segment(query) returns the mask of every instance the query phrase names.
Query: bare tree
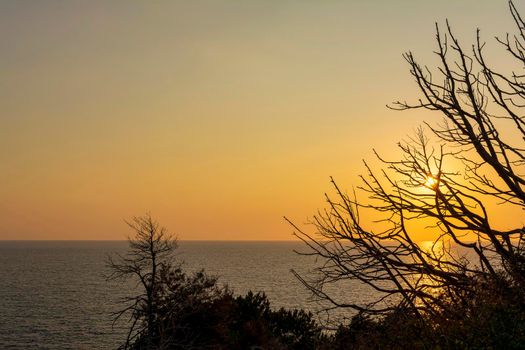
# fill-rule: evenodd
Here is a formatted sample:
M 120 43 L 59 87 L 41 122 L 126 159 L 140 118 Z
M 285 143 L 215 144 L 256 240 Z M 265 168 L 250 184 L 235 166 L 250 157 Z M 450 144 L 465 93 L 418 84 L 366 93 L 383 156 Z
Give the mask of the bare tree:
M 508 208 L 525 209 L 525 119 L 521 111 L 525 104 L 525 75 L 514 71 L 504 72 L 491 67 L 486 57 L 479 30 L 476 43 L 466 50 L 461 46 L 447 21 L 444 32 L 436 25 L 437 56 L 441 65 L 433 70 L 419 64 L 410 51 L 404 55 L 422 96 L 416 103 L 396 102 L 389 108 L 402 110 L 421 109 L 439 112 L 444 119 L 440 125 L 426 125 L 437 142 L 433 143 L 420 128 L 416 136 L 398 144 L 402 154 L 398 161 L 389 161 L 376 154 L 384 168 L 377 172 L 366 162 L 367 175 L 362 176 L 362 185 L 351 195 L 344 193 L 332 178 L 335 196 L 326 196 L 328 207 L 312 217 L 313 233 L 292 224 L 296 235 L 305 242 L 309 249 L 302 253 L 316 256 L 321 262 L 313 281 L 295 274 L 318 298 L 329 302 L 334 307 L 346 307 L 368 314 L 384 314 L 403 306 L 419 317 L 430 315 L 438 316 L 450 311 L 450 303 L 463 303 L 467 294 L 476 293 L 478 281 L 501 277 L 509 283 L 523 285 L 525 276 L 523 248 L 524 228 L 521 224 L 510 228 L 494 226 L 489 203 L 497 203 Z M 518 32 L 496 40 L 515 62 L 517 68 L 525 69 L 525 23 L 513 3 L 509 2 L 510 11 Z M 343 300 L 330 291 L 349 281 L 358 281 L 373 291 L 376 298 L 366 304 Z M 424 226 L 438 233 L 432 247 L 424 247 L 415 240 Z M 377 226 L 365 227 L 361 218 L 362 212 L 377 214 Z M 474 261 L 456 253 L 458 249 L 468 255 L 477 257 Z M 462 164 L 461 169 L 453 168 L 448 164 Z M 367 197 L 368 201 L 358 200 L 357 195 Z
M 116 320 L 125 315 L 129 315 L 131 324 L 126 340 L 121 348 L 127 349 L 131 348 L 134 341 L 139 338 L 147 340 L 146 348 L 153 348 L 153 342 L 159 336 L 157 322 L 159 305 L 161 301 L 163 288 L 163 275 L 171 269 L 174 251 L 177 245 L 174 236 L 168 233 L 165 228 L 160 226 L 150 215 L 135 217 L 127 223 L 134 232 L 133 236 L 128 238 L 129 246 L 128 252 L 123 255 L 108 256 L 107 265 L 111 272 L 107 279 L 133 279 L 136 283 L 136 293 L 122 300 L 125 305 L 122 309 L 114 314 Z

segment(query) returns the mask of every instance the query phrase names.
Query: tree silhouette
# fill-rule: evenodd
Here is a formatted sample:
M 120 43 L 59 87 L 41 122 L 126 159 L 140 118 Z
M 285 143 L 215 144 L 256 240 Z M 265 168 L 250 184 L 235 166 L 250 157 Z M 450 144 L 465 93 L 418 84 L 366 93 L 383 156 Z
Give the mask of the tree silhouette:
M 114 314 L 116 320 L 124 315 L 130 315 L 131 325 L 126 340 L 122 347 L 126 349 L 131 348 L 134 341 L 138 339 L 146 340 L 147 344 L 141 347 L 147 349 L 154 348 L 154 342 L 159 336 L 159 331 L 157 326 L 158 312 L 162 302 L 162 296 L 165 286 L 164 276 L 172 269 L 174 251 L 177 245 L 174 236 L 168 233 L 165 228 L 160 226 L 150 215 L 139 217 L 134 217 L 128 224 L 135 234 L 128 238 L 129 250 L 125 255 L 118 254 L 108 257 L 107 265 L 111 272 L 108 277 L 109 280 L 133 278 L 137 285 L 136 292 L 122 300 L 125 306 L 119 311 Z
M 265 294 L 248 292 L 246 295 L 236 296 L 225 286 L 218 285 L 216 277 L 209 277 L 203 270 L 188 274 L 183 271 L 181 264 L 175 264 L 173 259 L 176 243 L 175 238 L 148 215 L 133 218 L 128 224 L 135 234 L 129 238 L 129 249 L 127 253 L 108 257 L 107 265 L 111 271 L 108 279 L 132 279 L 137 285 L 123 301 L 125 306 L 114 315 L 117 319 L 125 315 L 130 317 L 130 325 L 126 339 L 120 348 L 141 350 L 160 349 L 244 349 L 256 348 L 275 349 L 317 349 L 317 345 L 328 340 L 324 335 L 311 314 L 301 310 L 272 310 Z
M 316 267 L 316 277 L 311 279 L 295 274 L 317 298 L 327 301 L 334 307 L 344 307 L 356 310 L 362 314 L 385 315 L 401 308 L 421 319 L 429 316 L 449 320 L 460 305 L 467 305 L 474 295 L 478 295 L 482 286 L 491 281 L 513 288 L 523 297 L 524 269 L 524 228 L 520 225 L 510 229 L 498 227 L 494 224 L 489 205 L 496 202 L 508 208 L 525 209 L 525 120 L 521 110 L 525 105 L 525 75 L 511 70 L 507 72 L 493 68 L 486 57 L 479 30 L 476 43 L 466 50 L 460 45 L 447 20 L 445 31 L 436 25 L 437 56 L 440 63 L 434 70 L 419 64 L 411 51 L 403 55 L 422 95 L 416 103 L 396 102 L 388 107 L 399 110 L 420 109 L 439 112 L 444 120 L 438 125 L 425 124 L 437 145 L 419 128 L 415 136 L 399 144 L 402 155 L 399 160 L 389 161 L 376 154 L 384 168 L 377 172 L 366 162 L 367 175 L 361 177 L 363 184 L 350 196 L 331 179 L 336 195 L 326 196 L 328 207 L 318 212 L 311 221 L 314 228 L 312 233 L 291 222 L 298 237 L 304 241 L 308 248 L 304 253 L 316 256 L 322 263 Z M 518 34 L 496 39 L 520 70 L 525 67 L 525 23 L 513 3 L 508 3 Z M 377 296 L 373 301 L 360 303 L 339 299 L 332 291 L 349 281 L 359 281 Z M 418 234 L 425 225 L 438 233 L 434 243 L 426 247 L 417 242 Z M 378 225 L 370 227 L 362 223 L 363 212 L 377 214 Z M 446 167 L 450 163 L 461 164 L 461 169 Z M 358 200 L 357 195 L 367 197 L 367 201 Z

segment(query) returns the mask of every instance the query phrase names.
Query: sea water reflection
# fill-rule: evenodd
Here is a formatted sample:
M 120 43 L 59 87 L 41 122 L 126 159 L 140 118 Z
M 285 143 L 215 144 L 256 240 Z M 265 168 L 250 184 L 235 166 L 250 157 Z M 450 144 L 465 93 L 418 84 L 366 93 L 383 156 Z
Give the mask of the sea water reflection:
M 124 337 L 125 327 L 124 320 L 113 327 L 111 312 L 118 309 L 117 301 L 131 290 L 132 286 L 105 281 L 105 258 L 108 254 L 127 251 L 127 242 L 27 242 L 0 242 L 0 316 L 0 348 L 19 349 L 111 349 L 116 347 Z M 249 290 L 266 292 L 274 307 L 299 308 L 316 311 L 326 306 L 310 302 L 310 294 L 289 270 L 294 269 L 306 277 L 316 262 L 310 257 L 297 255 L 293 251 L 305 248 L 301 242 L 200 242 L 182 241 L 178 250 L 178 258 L 183 261 L 187 271 L 195 271 L 203 268 L 210 274 L 220 276 L 219 281 L 228 285 L 236 294 L 244 294 Z M 375 299 L 377 295 L 357 283 L 347 281 L 330 290 L 331 294 L 341 300 L 363 303 Z M 338 309 L 331 317 L 341 318 L 352 314 Z

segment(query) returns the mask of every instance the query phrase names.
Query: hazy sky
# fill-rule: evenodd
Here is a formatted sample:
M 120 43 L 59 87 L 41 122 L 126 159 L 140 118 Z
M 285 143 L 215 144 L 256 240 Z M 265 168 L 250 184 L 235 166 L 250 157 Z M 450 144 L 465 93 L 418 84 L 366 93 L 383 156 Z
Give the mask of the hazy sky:
M 282 219 L 283 214 L 302 223 L 324 204 L 322 194 L 330 189 L 329 176 L 334 176 L 343 188 L 350 188 L 363 171 L 362 158 L 372 158 L 372 147 L 385 154 L 393 154 L 394 145 L 423 121 L 440 116 L 390 111 L 384 105 L 396 99 L 417 99 L 417 92 L 401 54 L 410 49 L 424 62 L 434 63 L 434 22 L 449 19 L 464 44 L 471 44 L 477 27 L 494 48 L 493 36 L 513 29 L 506 1 L 482 0 L 276 1 L 14 1 L 0 1 L 0 239 L 123 239 L 128 232 L 123 219 L 149 212 L 182 239 L 291 239 L 292 230 Z

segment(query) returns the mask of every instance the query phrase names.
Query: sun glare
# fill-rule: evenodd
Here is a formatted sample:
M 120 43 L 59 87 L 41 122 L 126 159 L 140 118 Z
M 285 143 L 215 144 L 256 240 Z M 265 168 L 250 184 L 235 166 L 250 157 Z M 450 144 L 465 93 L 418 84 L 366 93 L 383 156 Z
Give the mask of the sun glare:
M 435 189 L 437 187 L 438 183 L 437 179 L 431 175 L 428 175 L 424 184 L 424 186 L 431 189 Z
M 420 241 L 418 245 L 422 252 L 426 253 L 435 258 L 443 259 L 446 252 L 446 250 L 444 242 L 439 240 L 437 241 L 433 241 L 427 240 L 425 241 Z

